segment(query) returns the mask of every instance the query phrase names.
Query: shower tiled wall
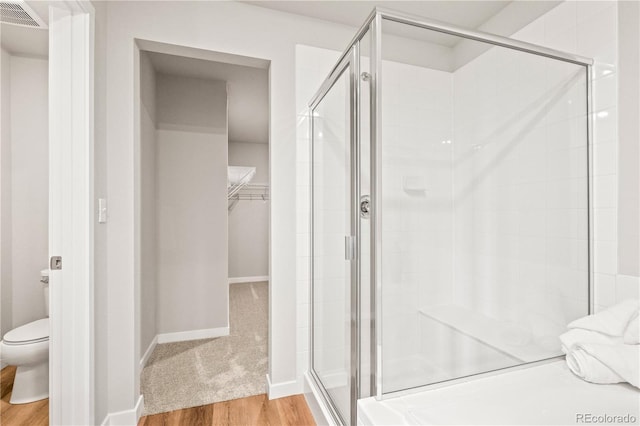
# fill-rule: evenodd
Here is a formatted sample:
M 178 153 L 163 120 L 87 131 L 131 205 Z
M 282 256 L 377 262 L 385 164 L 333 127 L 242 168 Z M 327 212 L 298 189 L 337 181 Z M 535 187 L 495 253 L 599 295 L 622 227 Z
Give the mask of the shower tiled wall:
M 453 121 L 452 73 L 383 60 L 382 99 L 382 151 L 381 162 L 382 184 L 382 285 L 383 340 L 384 378 L 415 377 L 415 369 L 420 360 L 420 309 L 426 306 L 452 303 L 453 257 L 453 214 L 452 119 Z
M 617 7 L 615 2 L 564 2 L 517 33 L 514 38 L 594 58 L 597 62 L 593 68 L 594 107 L 593 162 L 593 186 L 594 224 L 591 235 L 594 243 L 593 264 L 596 309 L 602 309 L 629 295 L 637 285 L 617 276 Z M 535 131 L 527 131 L 527 140 L 543 139 L 544 152 L 536 152 L 532 142 L 519 146 L 512 155 L 528 161 L 510 163 L 516 170 L 499 167 L 491 172 L 493 181 L 516 179 L 523 185 L 530 185 L 534 196 L 519 201 L 532 208 L 522 210 L 517 217 L 510 216 L 504 211 L 493 218 L 497 231 L 507 233 L 513 226 L 526 237 L 527 245 L 512 241 L 498 250 L 522 250 L 523 255 L 575 265 L 576 276 L 553 274 L 555 282 L 547 280 L 548 272 L 544 270 L 544 289 L 555 287 L 564 301 L 581 301 L 583 292 L 576 297 L 570 284 L 584 272 L 584 244 L 586 224 L 578 219 L 586 201 L 582 198 L 566 199 L 562 196 L 561 185 L 584 186 L 584 176 L 576 162 L 583 158 L 585 146 L 571 145 L 585 136 L 577 115 L 567 111 L 568 102 L 577 99 L 580 84 L 573 84 L 575 90 L 560 95 L 565 107 L 542 117 L 544 123 Z M 465 66 L 451 73 L 414 68 L 415 81 L 399 75 L 393 84 L 394 64 L 384 64 L 388 84 L 398 89 L 396 99 L 390 91 L 385 92 L 386 135 L 399 144 L 413 140 L 397 128 L 389 132 L 398 121 L 412 118 L 413 135 L 428 136 L 420 126 L 428 122 L 429 107 L 424 108 L 425 89 L 413 91 L 426 78 L 440 78 L 438 87 L 453 89 L 455 114 L 483 114 L 473 102 L 463 102 L 465 96 L 493 97 L 494 114 L 511 114 L 518 105 L 524 107 L 538 91 L 570 80 L 572 69 L 554 70 L 552 74 L 562 76 L 555 82 L 550 81 L 551 70 L 541 71 L 536 78 L 535 66 L 527 68 L 525 56 L 516 73 L 512 69 L 514 57 L 500 55 L 494 48 L 476 59 L 476 71 L 482 72 L 482 66 L 492 65 L 493 79 L 513 79 L 512 86 L 522 97 L 506 91 L 496 92 L 496 86 L 469 83 L 472 87 L 465 88 Z M 309 366 L 309 193 L 309 149 L 307 104 L 341 53 L 307 46 L 296 46 L 296 85 L 298 122 L 297 137 L 297 240 L 298 370 L 300 379 Z M 400 156 L 383 159 L 383 169 L 394 178 L 399 188 L 426 184 L 428 191 L 436 181 L 446 189 L 447 172 L 452 177 L 449 189 L 455 188 L 454 207 L 470 171 L 458 166 L 462 160 L 461 135 L 452 133 L 450 139 L 433 135 L 434 146 L 408 149 L 404 164 Z M 413 274 L 408 270 L 396 284 L 420 296 L 407 298 L 413 304 L 405 310 L 410 313 L 431 303 L 445 303 L 453 297 L 465 302 L 469 293 L 462 290 L 468 268 L 458 263 L 450 267 L 451 274 L 437 279 L 454 281 L 453 293 L 433 293 L 423 279 L 419 289 L 411 285 L 421 273 L 430 278 L 428 265 L 418 265 Z M 432 150 L 433 160 L 445 165 L 448 158 L 452 168 L 450 172 L 441 169 L 438 176 L 424 176 L 411 172 L 411 149 Z M 531 282 L 543 274 L 532 264 L 519 270 L 507 262 L 505 268 L 497 272 L 504 286 L 516 280 Z M 474 223 L 458 209 L 454 224 L 432 216 L 429 222 L 443 224 L 437 231 L 444 235 L 453 228 L 459 236 Z M 462 254 L 460 244 L 470 244 L 455 238 L 456 245 L 436 253 L 426 246 L 416 250 L 427 256 L 434 253 L 446 266 L 449 249 L 454 260 Z M 421 225 L 415 222 L 410 208 L 390 223 L 419 230 Z M 545 200 L 549 197 L 562 208 L 562 214 L 552 215 L 535 198 L 536 193 Z M 408 205 L 425 207 L 424 202 L 404 190 Z M 468 193 L 473 200 L 485 195 L 481 186 Z M 491 267 L 492 262 L 479 262 L 475 273 Z M 408 108 L 405 115 L 392 109 L 403 102 Z M 499 301 L 506 288 L 498 286 L 492 288 Z M 409 241 L 399 241 L 395 244 L 399 253 Z M 409 341 L 413 338 L 399 328 L 398 335 Z M 448 74 L 453 84 L 446 85 L 440 74 Z M 537 192 L 534 187 L 537 179 L 546 181 Z M 482 239 L 473 249 L 483 250 Z M 544 164 L 544 172 L 536 168 L 534 164 Z M 393 246 L 393 232 L 387 236 Z M 487 220 L 486 216 L 473 219 L 479 221 Z M 548 300 L 542 299 L 540 305 L 549 304 Z M 568 186 L 565 193 L 573 193 Z
M 593 147 L 592 191 L 594 211 L 592 237 L 594 244 L 593 263 L 595 299 L 596 309 L 601 309 L 629 296 L 625 291 L 625 286 L 616 286 L 617 276 L 617 131 L 617 48 L 618 42 L 617 1 L 574 2 L 567 0 L 514 35 L 514 38 L 594 58 L 595 62 L 593 69 Z

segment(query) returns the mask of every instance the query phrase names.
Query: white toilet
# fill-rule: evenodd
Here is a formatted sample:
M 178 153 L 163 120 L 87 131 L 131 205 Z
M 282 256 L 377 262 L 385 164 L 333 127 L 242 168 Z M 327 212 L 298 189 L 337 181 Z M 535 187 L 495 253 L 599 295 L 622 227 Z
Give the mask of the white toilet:
M 10 403 L 15 404 L 20 404 L 32 402 L 49 397 L 49 287 L 48 283 L 49 271 L 44 269 L 41 273 L 41 282 L 43 283 L 47 318 L 34 321 L 16 328 L 6 333 L 0 344 L 0 359 L 4 364 L 17 366 Z

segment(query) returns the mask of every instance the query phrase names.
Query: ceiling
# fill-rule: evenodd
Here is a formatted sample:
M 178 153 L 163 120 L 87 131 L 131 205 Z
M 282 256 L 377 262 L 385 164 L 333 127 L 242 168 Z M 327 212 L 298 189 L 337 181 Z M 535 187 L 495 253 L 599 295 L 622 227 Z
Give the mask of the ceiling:
M 48 29 L 26 27 L 3 23 L 0 26 L 0 41 L 2 48 L 13 55 L 42 58 L 48 58 Z
M 262 7 L 306 16 L 359 28 L 375 7 L 381 7 L 423 17 L 427 17 L 431 20 L 443 21 L 470 29 L 476 29 L 503 9 L 513 1 L 451 1 L 370 1 L 366 0 L 356 1 L 339 1 L 299 0 L 297 1 L 242 1 L 242 2 Z M 434 33 L 430 41 L 452 48 L 456 41 L 455 39 Z
M 2 47 L 11 54 L 21 56 L 44 58 L 48 58 L 48 28 L 41 28 L 27 27 L 3 23 L 0 26 L 0 42 Z M 29 7 L 44 23 L 48 25 L 48 12 L 49 2 L 45 1 L 26 1 L 26 11 Z
M 269 108 L 268 89 L 268 69 L 264 67 L 255 67 L 225 63 L 155 52 L 147 52 L 156 72 L 160 73 L 206 79 L 227 81 L 229 140 L 235 142 L 268 143 Z

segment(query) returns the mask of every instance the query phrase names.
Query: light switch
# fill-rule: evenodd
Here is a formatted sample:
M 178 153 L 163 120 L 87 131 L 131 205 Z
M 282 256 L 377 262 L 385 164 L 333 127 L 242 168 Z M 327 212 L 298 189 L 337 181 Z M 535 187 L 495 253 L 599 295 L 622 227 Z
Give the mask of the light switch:
M 107 200 L 103 198 L 99 198 L 101 199 L 98 199 L 98 222 L 101 223 L 106 223 L 107 221 Z

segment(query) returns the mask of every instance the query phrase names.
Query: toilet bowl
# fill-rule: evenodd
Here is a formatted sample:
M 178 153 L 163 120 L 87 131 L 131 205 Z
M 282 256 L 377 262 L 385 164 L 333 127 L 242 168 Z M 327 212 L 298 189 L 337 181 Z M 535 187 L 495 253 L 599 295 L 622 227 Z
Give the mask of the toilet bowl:
M 4 364 L 17 366 L 10 402 L 12 404 L 20 404 L 32 402 L 49 397 L 49 317 L 25 324 L 6 333 L 0 344 L 0 359 Z M 45 300 L 47 316 L 49 312 L 48 299 L 48 271 L 42 271 L 42 281 L 45 285 Z

